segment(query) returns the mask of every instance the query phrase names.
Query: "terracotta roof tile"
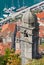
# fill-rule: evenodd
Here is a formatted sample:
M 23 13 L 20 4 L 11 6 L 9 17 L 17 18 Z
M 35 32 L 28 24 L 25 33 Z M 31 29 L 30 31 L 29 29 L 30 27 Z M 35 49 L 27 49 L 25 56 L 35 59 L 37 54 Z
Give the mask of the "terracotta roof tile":
M 42 13 L 37 13 L 37 17 L 40 18 L 44 18 L 44 12 L 40 12 Z
M 1 32 L 3 36 L 6 36 L 10 31 L 12 34 L 12 31 L 13 33 L 16 27 L 16 24 L 12 23 L 9 24 L 6 24 L 2 26 L 2 28 Z
M 44 26 L 39 26 L 39 29 L 43 29 L 44 31 Z
M 44 24 L 44 20 L 38 20 L 38 22 L 40 22 Z
M 6 48 L 11 48 L 11 43 L 9 42 L 5 44 L 1 43 L 0 44 L 0 55 L 4 55 L 5 53 Z
M 13 32 L 16 26 L 16 24 L 12 23 L 8 24 L 6 24 L 2 26 L 2 32 L 6 31 L 4 32 L 9 31 Z
M 14 32 L 14 30 L 16 26 L 16 24 L 12 23 L 11 24 L 10 23 L 8 27 L 11 32 Z
M 44 30 L 40 29 L 39 32 L 39 37 L 44 37 Z
M 9 24 L 4 24 L 2 27 L 2 28 L 1 32 L 6 31 L 4 30 L 8 29 Z
M 44 37 L 44 26 L 39 26 L 39 37 Z
M 4 55 L 4 52 L 3 43 L 0 43 L 0 55 Z

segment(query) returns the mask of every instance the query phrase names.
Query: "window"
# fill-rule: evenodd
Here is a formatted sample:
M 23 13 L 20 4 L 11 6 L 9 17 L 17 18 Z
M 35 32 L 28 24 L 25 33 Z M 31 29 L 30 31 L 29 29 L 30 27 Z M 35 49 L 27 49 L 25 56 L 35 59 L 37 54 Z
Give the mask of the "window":
M 28 34 L 26 30 L 24 30 L 24 37 L 28 37 Z
M 19 43 L 19 38 L 16 38 L 16 42 Z

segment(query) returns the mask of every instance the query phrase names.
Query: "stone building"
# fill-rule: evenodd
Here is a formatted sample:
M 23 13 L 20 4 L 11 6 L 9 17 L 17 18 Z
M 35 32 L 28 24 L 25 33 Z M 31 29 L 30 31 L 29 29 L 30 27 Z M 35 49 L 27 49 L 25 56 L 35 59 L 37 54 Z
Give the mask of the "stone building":
M 2 27 L 1 33 L 3 42 L 3 44 L 9 43 L 10 42 L 12 49 L 14 47 L 15 49 L 15 39 L 13 38 L 16 36 L 16 27 L 17 27 L 15 23 L 11 23 L 9 24 L 8 22 L 6 25 L 5 23 Z M 14 36 L 14 35 L 15 35 L 15 36 Z
M 36 58 L 38 53 L 38 44 L 39 36 L 38 38 L 39 32 L 39 24 L 37 22 L 37 17 L 33 17 L 37 15 L 34 14 L 33 16 L 32 13 L 30 11 L 26 11 L 23 16 L 22 21 L 20 28 L 21 36 L 20 40 L 21 48 L 21 53 L 22 61 L 22 65 L 25 65 L 27 63 L 28 59 Z

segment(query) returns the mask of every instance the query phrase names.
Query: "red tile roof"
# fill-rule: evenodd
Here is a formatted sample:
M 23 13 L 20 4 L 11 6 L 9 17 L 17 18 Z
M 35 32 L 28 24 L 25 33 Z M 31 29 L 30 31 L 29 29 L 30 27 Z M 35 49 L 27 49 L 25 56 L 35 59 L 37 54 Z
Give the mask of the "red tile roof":
M 40 22 L 40 24 L 44 24 L 44 12 L 40 12 L 42 13 L 38 13 L 37 16 L 40 20 L 37 21 Z M 39 37 L 44 37 L 44 26 L 40 25 L 39 28 Z
M 16 26 L 16 24 L 12 23 L 8 24 L 10 23 L 3 25 L 2 27 L 2 31 L 0 32 L 2 32 L 6 31 L 4 32 L 9 31 L 13 32 Z
M 39 29 L 43 29 L 44 31 L 44 26 L 39 26 Z
M 5 50 L 8 48 L 11 48 L 11 43 L 5 43 L 7 44 L 0 43 L 0 55 L 4 55 L 5 54 Z M 20 54 L 21 52 L 21 50 L 17 50 L 16 49 L 15 54 Z
M 14 23 L 12 23 L 8 24 L 10 23 L 3 25 L 2 28 L 1 33 L 4 37 L 5 36 L 10 32 L 14 32 L 15 28 L 16 28 L 16 24 Z
M 40 20 L 40 22 L 44 23 L 44 20 Z
M 44 12 L 40 12 L 42 13 L 37 13 L 37 17 L 40 18 L 44 18 Z
M 9 42 L 5 44 L 1 43 L 0 44 L 0 55 L 4 55 L 5 53 L 6 48 L 11 48 L 11 42 L 10 44 Z
M 40 26 L 39 29 L 39 37 L 44 37 L 44 26 Z
M 16 27 L 16 24 L 12 23 L 11 24 L 10 23 L 8 27 L 11 32 L 15 32 L 14 31 Z
M 4 30 L 8 29 L 9 24 L 4 24 L 2 27 L 2 28 L 1 32 L 6 31 Z
M 37 21 L 43 23 L 44 23 L 44 12 L 43 12 L 36 14 L 37 16 L 40 20 Z
M 44 24 L 44 20 L 38 20 L 38 22 L 42 23 L 43 24 Z

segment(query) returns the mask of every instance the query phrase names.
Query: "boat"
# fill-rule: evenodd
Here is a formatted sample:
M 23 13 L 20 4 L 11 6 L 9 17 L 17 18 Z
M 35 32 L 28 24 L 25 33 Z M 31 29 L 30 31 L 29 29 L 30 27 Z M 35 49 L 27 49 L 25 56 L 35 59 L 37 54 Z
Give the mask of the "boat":
M 3 15 L 5 18 L 9 16 L 7 14 L 3 14 Z
M 26 10 L 35 9 L 36 7 L 36 10 L 38 6 L 41 7 L 44 3 L 44 1 L 41 2 L 37 4 L 27 8 L 21 11 L 13 13 L 10 13 L 12 14 L 5 19 L 1 21 L 0 22 L 4 22 L 12 18 L 14 18 L 19 15 L 23 13 L 24 12 L 28 11 Z
M 10 12 L 10 7 L 9 9 L 5 8 L 3 9 L 4 13 L 10 13 L 9 10 Z
M 14 10 L 17 8 L 13 6 L 12 5 L 11 9 Z
M 10 8 L 7 10 L 12 11 L 12 9 Z
M 8 9 L 4 12 L 6 13 L 10 13 Z
M 14 8 L 13 0 L 12 1 L 12 5 L 11 10 L 15 10 L 16 8 L 15 6 Z
M 13 12 L 11 8 L 9 8 L 3 12 L 7 13 L 5 14 L 8 14 L 12 12 Z
M 2 10 L 5 12 L 7 10 L 6 3 L 5 4 L 5 8 Z
M 4 8 L 3 11 L 6 11 L 7 9 L 8 8 Z
M 5 8 L 2 10 L 6 13 L 9 13 L 13 10 L 11 8 L 7 8 L 5 3 Z
M 0 16 L 0 21 L 3 20 L 2 16 L 1 18 Z

